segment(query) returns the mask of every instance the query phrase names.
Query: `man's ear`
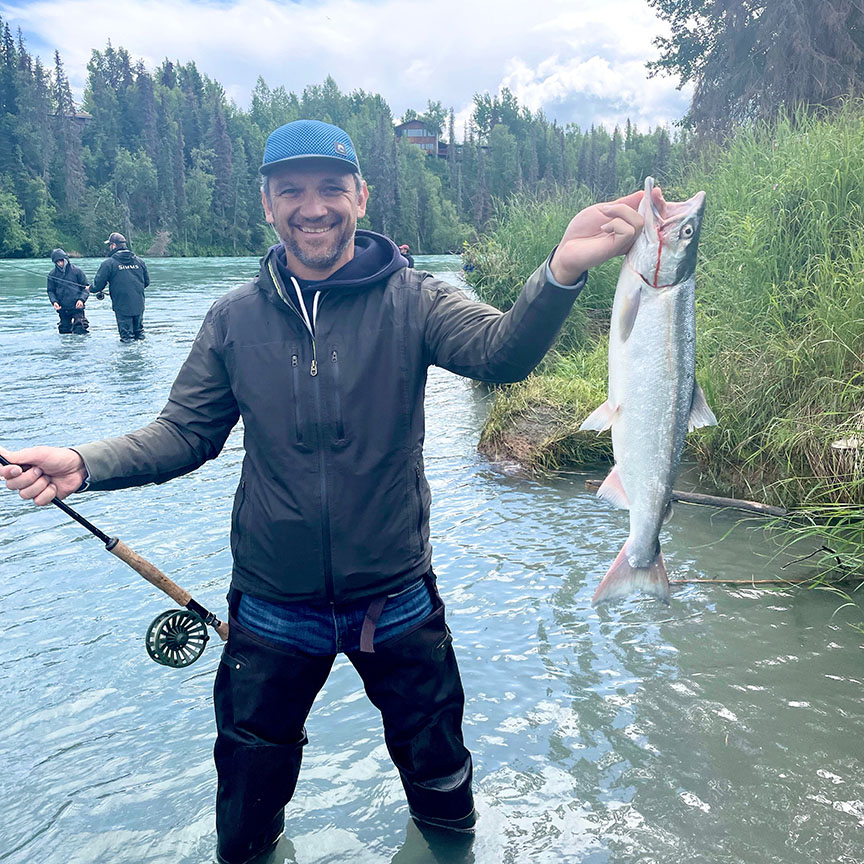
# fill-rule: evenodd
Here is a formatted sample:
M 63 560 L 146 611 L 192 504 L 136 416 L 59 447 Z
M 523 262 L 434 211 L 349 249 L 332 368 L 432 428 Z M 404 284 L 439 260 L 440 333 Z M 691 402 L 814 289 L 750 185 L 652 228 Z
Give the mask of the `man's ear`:
M 261 190 L 262 205 L 265 213 L 267 223 L 273 224 L 274 220 L 271 208 L 266 194 L 264 189 Z
M 358 194 L 358 210 L 357 215 L 358 219 L 365 216 L 366 208 L 370 194 L 365 180 L 362 180 L 361 188 Z

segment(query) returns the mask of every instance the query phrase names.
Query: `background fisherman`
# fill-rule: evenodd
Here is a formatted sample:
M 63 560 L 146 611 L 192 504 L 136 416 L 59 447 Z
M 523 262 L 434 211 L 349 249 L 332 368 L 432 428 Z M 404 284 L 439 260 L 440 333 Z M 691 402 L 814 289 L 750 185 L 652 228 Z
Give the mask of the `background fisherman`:
M 407 264 L 408 268 L 413 268 L 415 265 L 413 256 L 410 253 L 410 248 L 408 244 L 401 244 L 399 247 L 399 251 L 408 263 Z
M 59 315 L 58 330 L 61 334 L 72 333 L 82 335 L 88 333 L 89 325 L 85 312 L 86 301 L 89 296 L 89 280 L 80 268 L 70 262 L 68 256 L 62 248 L 55 248 L 50 255 L 55 267 L 47 276 L 47 290 L 48 298 Z
M 151 284 L 145 262 L 129 250 L 125 236 L 114 231 L 104 243 L 108 246 L 109 256 L 102 263 L 94 279 L 97 299 L 103 299 L 105 289 L 108 285 L 121 342 L 145 339 L 143 321 L 145 305 L 145 289 Z
M 158 419 L 134 433 L 72 448 L 35 447 L 4 455 L 17 465 L 0 469 L 8 487 L 41 505 L 83 489 L 115 489 L 170 480 L 217 456 L 241 414 L 244 421 L 244 461 L 232 515 L 233 572 L 229 596 L 230 634 L 215 681 L 218 860 L 230 864 L 250 861 L 275 843 L 284 827 L 284 807 L 293 795 L 306 739 L 304 723 L 338 653 L 346 653 L 383 718 L 385 741 L 403 783 L 411 815 L 419 825 L 467 832 L 473 830 L 472 761 L 462 737 L 463 689 L 431 562 L 429 535 L 430 492 L 423 469 L 424 389 L 430 364 L 485 381 L 506 382 L 525 378 L 546 353 L 585 281 L 587 269 L 627 250 L 643 225 L 636 209 L 643 193 L 588 208 L 573 218 L 557 248 L 528 280 L 507 314 L 469 299 L 454 286 L 408 267 L 394 242 L 382 235 L 355 229 L 370 197 L 351 140 L 341 128 L 306 119 L 282 126 L 268 137 L 262 167 L 262 208 L 282 242 L 267 251 L 256 278 L 212 305 Z

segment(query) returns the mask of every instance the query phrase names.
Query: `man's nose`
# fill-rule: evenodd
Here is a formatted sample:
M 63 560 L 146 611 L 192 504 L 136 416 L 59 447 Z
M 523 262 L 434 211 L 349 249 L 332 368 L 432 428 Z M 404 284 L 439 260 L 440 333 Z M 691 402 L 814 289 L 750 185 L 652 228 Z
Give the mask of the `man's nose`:
M 306 194 L 301 202 L 300 215 L 304 218 L 312 220 L 321 218 L 326 215 L 327 211 L 324 200 L 318 195 L 314 193 Z

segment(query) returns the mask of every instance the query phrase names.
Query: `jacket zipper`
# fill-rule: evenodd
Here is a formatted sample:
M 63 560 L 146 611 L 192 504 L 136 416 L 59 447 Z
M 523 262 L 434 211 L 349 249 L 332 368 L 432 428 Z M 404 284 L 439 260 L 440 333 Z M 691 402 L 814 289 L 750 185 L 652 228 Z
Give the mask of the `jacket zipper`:
M 268 260 L 267 265 L 271 280 L 279 295 L 285 304 L 302 322 L 306 331 L 310 336 L 312 351 L 312 358 L 310 366 L 310 375 L 313 377 L 317 376 L 318 372 L 317 353 L 314 333 L 310 332 L 307 323 L 303 317 L 293 304 L 287 299 L 273 270 L 271 262 Z
M 322 515 L 321 513 L 322 551 L 325 586 L 328 602 L 335 604 L 335 590 L 332 569 L 332 559 L 329 505 L 327 490 L 326 463 L 324 451 L 324 435 L 323 431 L 320 388 L 317 380 L 318 370 L 316 346 L 314 333 L 298 310 L 287 299 L 283 293 L 276 275 L 273 270 L 272 264 L 268 259 L 267 266 L 272 282 L 282 300 L 300 319 L 310 336 L 313 354 L 310 369 L 310 376 L 315 378 L 314 395 L 317 418 L 320 490 Z
M 322 511 L 322 545 L 323 565 L 327 598 L 331 604 L 335 603 L 335 589 L 332 568 L 332 559 L 329 504 L 327 489 L 326 462 L 324 447 L 324 430 L 322 421 L 321 396 L 320 387 L 316 378 L 314 387 L 316 412 L 318 420 L 318 439 L 320 490 Z

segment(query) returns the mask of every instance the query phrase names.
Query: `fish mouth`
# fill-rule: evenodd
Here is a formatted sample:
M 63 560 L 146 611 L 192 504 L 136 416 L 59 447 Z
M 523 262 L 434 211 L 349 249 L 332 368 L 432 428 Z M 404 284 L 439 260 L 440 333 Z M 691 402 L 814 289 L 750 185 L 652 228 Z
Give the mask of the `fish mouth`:
M 666 205 L 666 212 L 664 221 L 668 222 L 674 220 L 683 220 L 699 212 L 704 208 L 706 195 L 704 191 L 699 191 L 693 196 L 685 201 Z
M 690 198 L 682 202 L 668 202 L 661 197 L 659 206 L 652 192 L 655 186 L 655 179 L 649 175 L 645 179 L 643 204 L 640 208 L 646 227 L 654 227 L 658 230 L 666 224 L 673 221 L 686 219 L 704 208 L 706 195 L 704 191 L 700 191 Z

